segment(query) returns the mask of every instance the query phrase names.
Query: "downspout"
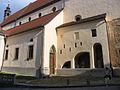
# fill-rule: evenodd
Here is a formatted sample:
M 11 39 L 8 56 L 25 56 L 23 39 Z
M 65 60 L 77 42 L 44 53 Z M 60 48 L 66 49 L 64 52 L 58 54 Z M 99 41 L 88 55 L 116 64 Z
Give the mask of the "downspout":
M 42 55 L 40 65 L 41 78 L 44 77 L 44 72 L 43 69 L 44 71 L 43 65 L 44 67 L 43 63 L 44 65 L 44 47 L 45 43 L 44 45 L 45 41 L 45 31 L 44 33 L 45 29 L 45 27 L 42 31 L 42 48 L 41 57 Z
M 109 40 L 108 29 L 109 31 L 106 19 L 104 19 L 106 24 L 106 30 L 107 34 L 108 42 L 109 53 L 110 63 L 110 67 L 112 75 L 113 77 L 113 69 L 111 61 L 110 48 L 110 40 L 109 42 L 110 38 Z

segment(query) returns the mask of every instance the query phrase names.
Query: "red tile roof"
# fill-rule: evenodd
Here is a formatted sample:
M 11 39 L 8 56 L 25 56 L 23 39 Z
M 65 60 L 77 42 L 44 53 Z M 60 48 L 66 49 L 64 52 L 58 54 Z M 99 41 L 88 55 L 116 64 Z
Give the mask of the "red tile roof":
M 4 20 L 1 24 L 1 26 L 3 26 L 12 22 L 22 17 L 35 11 L 39 9 L 43 8 L 56 2 L 60 1 L 61 0 L 38 0 L 34 2 L 29 4 L 29 5 L 15 13 Z
M 5 31 L 7 36 L 15 35 L 16 34 L 30 30 L 34 29 L 35 28 L 42 27 L 47 24 L 55 17 L 62 11 L 60 10 L 55 12 L 54 12 L 44 16 L 36 19 L 32 21 L 25 23 L 19 26 L 16 26 L 16 27 Z

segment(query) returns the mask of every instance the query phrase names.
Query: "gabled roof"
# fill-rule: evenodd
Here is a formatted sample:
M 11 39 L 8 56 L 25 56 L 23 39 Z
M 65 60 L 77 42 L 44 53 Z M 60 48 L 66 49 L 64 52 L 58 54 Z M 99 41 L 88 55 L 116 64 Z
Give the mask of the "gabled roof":
M 61 1 L 59 0 L 38 0 L 34 2 L 29 4 L 29 5 L 22 9 L 10 16 L 5 19 L 1 24 L 2 28 L 3 26 L 15 21 L 16 20 L 21 18 L 25 16 L 38 10 L 50 5 L 56 2 Z
M 89 18 L 82 19 L 79 21 L 74 21 L 63 24 L 57 27 L 56 29 L 60 28 L 74 25 L 87 22 L 93 21 L 101 19 L 105 19 L 106 17 L 106 13 L 104 14 L 98 15 L 91 17 L 87 17 Z
M 44 25 L 48 24 L 51 20 L 57 16 L 61 11 L 61 10 L 54 12 L 47 15 L 41 17 L 33 20 L 29 22 L 19 25 L 21 26 L 16 26 L 16 27 L 5 31 L 6 35 L 9 36 L 21 33 L 27 31 L 35 29 L 35 28 L 44 27 Z

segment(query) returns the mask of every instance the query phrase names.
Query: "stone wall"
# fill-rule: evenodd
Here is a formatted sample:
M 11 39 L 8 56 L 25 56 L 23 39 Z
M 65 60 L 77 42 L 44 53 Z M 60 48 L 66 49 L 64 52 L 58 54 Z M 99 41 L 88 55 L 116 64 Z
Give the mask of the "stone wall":
M 108 29 L 109 43 L 110 49 L 111 63 L 113 67 L 119 67 L 120 65 L 120 58 L 119 60 L 120 56 L 120 51 L 119 53 L 120 47 L 120 19 L 115 19 L 113 20 L 108 22 Z

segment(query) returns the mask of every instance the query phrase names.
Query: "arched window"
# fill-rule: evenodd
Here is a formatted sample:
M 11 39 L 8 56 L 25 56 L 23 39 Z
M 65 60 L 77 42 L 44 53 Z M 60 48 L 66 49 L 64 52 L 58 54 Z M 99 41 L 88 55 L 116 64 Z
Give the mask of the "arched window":
M 23 22 L 19 22 L 19 25 L 23 24 L 21 23 Z
M 75 57 L 75 68 L 90 68 L 90 59 L 89 52 L 80 52 L 82 53 L 78 53 Z
M 56 11 L 56 7 L 53 7 L 52 10 L 54 13 Z
M 62 67 L 63 68 L 71 68 L 71 61 L 67 61 L 67 63 L 66 61 Z
M 29 23 L 31 21 L 31 17 L 29 17 L 28 21 L 29 19 Z
M 95 44 L 94 45 L 94 56 L 95 68 L 104 68 L 103 60 L 103 56 L 102 45 L 98 43 L 97 43 Z
M 40 13 L 38 14 L 39 18 L 42 16 L 42 13 Z

